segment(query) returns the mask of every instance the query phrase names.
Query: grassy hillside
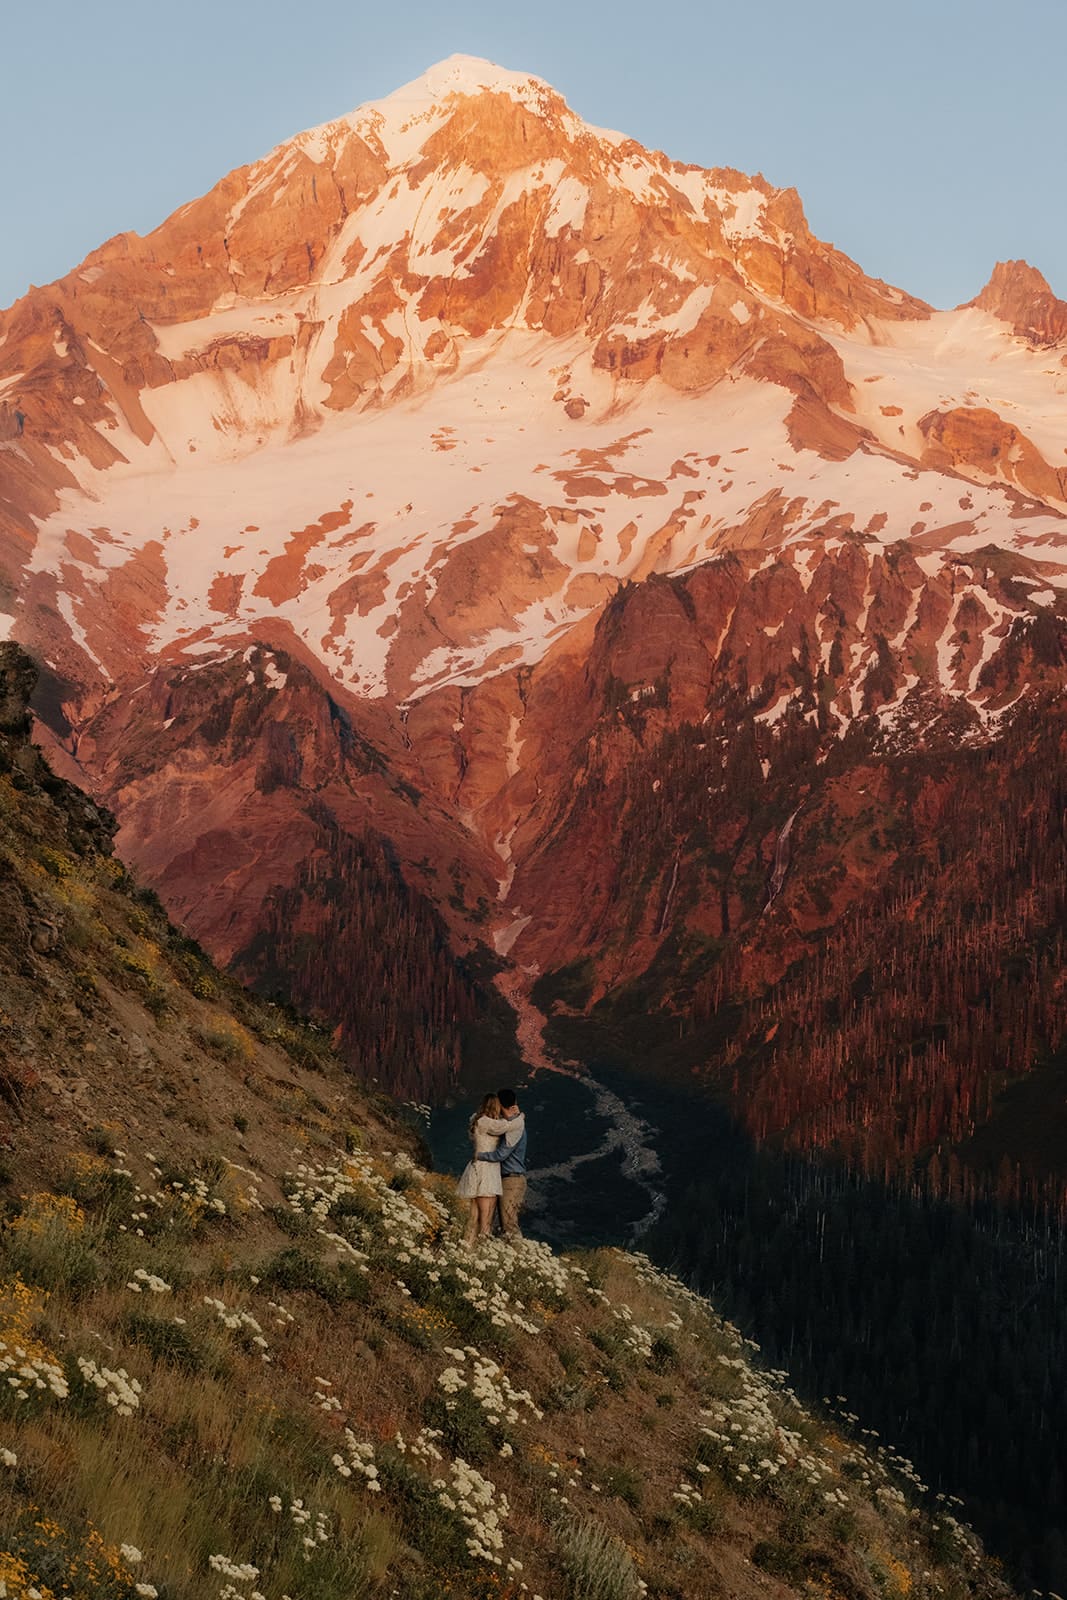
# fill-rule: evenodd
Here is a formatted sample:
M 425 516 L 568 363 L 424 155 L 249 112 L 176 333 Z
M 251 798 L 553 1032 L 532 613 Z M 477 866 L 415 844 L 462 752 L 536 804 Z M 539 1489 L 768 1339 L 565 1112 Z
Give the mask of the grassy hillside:
M 536 1242 L 464 1251 L 452 1180 L 425 1170 L 416 1137 L 343 1071 L 324 1039 L 220 977 L 111 858 L 108 821 L 75 791 L 55 781 L 25 740 L 26 664 L 0 645 L 0 1092 L 4 1126 L 0 1290 L 0 1597 L 84 1600 L 351 1600 L 360 1596 L 422 1600 L 618 1600 L 807 1595 L 862 1600 L 885 1596 L 1007 1597 L 1009 1589 L 944 1503 L 927 1504 L 907 1464 L 797 1405 L 782 1375 L 759 1371 L 754 1352 L 711 1307 L 638 1256 L 612 1250 L 562 1258 Z

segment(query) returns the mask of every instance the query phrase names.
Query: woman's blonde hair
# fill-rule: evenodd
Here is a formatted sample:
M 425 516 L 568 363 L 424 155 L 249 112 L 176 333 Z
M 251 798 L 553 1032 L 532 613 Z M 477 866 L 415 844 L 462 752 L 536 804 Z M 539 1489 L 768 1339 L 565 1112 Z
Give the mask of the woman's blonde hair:
M 502 1109 L 497 1093 L 490 1093 L 485 1096 L 480 1106 L 470 1119 L 470 1129 L 472 1138 L 476 1122 L 483 1116 L 494 1120 L 501 1118 Z

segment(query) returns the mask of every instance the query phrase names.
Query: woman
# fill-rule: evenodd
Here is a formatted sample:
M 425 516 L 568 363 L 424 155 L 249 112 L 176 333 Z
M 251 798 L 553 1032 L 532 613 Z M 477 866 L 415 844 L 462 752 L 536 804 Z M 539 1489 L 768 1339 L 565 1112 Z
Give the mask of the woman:
M 476 1239 L 489 1236 L 496 1206 L 502 1191 L 500 1162 L 478 1161 L 478 1156 L 496 1149 L 500 1137 L 514 1128 L 514 1122 L 503 1117 L 500 1102 L 496 1094 L 485 1095 L 479 1109 L 470 1120 L 470 1136 L 474 1146 L 474 1158 L 468 1164 L 458 1181 L 457 1194 L 470 1202 L 469 1216 L 463 1239 L 465 1246 L 472 1247 Z

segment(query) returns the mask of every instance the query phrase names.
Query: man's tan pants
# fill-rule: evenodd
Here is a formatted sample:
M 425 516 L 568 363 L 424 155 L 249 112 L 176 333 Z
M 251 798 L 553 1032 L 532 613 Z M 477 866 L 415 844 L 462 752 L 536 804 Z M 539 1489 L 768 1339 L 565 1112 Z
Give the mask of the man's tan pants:
M 500 1202 L 501 1226 L 505 1236 L 516 1238 L 522 1237 L 519 1219 L 525 1200 L 527 1187 L 527 1180 L 525 1176 L 502 1176 L 502 1194 Z

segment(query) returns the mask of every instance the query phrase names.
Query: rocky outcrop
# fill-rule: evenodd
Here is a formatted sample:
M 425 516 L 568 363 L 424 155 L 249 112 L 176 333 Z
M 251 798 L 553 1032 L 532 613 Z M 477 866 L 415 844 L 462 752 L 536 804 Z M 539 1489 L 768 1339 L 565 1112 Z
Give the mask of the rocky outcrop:
M 1004 478 L 1037 500 L 1067 502 L 1067 468 L 1051 465 L 1025 434 L 994 412 L 979 406 L 927 413 L 917 424 L 927 443 L 920 460 L 923 466 Z
M 1057 299 L 1042 273 L 1025 261 L 997 262 L 989 281 L 977 297 L 968 304 L 990 312 L 1011 327 L 1013 333 L 1036 348 L 1053 347 L 1067 341 L 1067 302 Z

